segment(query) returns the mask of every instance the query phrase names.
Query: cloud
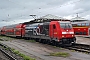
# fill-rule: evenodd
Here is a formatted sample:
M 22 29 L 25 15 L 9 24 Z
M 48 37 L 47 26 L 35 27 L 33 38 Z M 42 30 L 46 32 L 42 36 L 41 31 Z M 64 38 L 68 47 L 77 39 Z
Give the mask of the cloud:
M 29 15 L 34 14 L 38 16 L 36 17 L 40 17 L 43 16 L 47 14 L 51 14 L 56 15 L 62 17 L 68 18 L 71 19 L 71 18 L 76 16 L 76 12 L 77 14 L 78 12 L 80 17 L 85 17 L 86 19 L 90 19 L 89 15 L 90 13 L 90 7 L 89 9 L 90 4 L 89 3 L 90 1 L 84 0 L 0 0 L 0 21 L 1 21 L 0 23 L 0 25 L 3 24 L 1 25 L 5 25 L 8 24 L 7 23 L 6 21 L 6 24 L 5 23 L 5 21 L 3 22 L 2 20 L 5 20 L 13 23 L 15 23 L 12 21 L 18 21 L 16 20 L 23 22 L 23 21 L 28 19 L 32 19 L 31 15 L 30 17 Z
M 85 0 L 80 0 L 80 2 L 76 3 L 75 7 L 73 8 L 77 9 L 81 9 L 83 10 L 78 12 L 81 16 L 85 16 L 90 14 L 90 10 L 89 5 L 90 7 L 90 1 L 88 0 L 89 1 Z

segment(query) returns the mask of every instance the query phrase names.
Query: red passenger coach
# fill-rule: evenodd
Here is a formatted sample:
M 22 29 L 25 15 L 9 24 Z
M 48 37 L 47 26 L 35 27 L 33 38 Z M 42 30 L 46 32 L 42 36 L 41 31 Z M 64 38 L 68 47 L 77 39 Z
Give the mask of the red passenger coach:
M 1 27 L 0 30 L 0 35 L 5 35 L 6 32 L 5 31 L 6 27 L 4 26 L 5 27 Z
M 82 22 L 76 22 L 72 23 L 72 24 L 74 31 L 75 35 L 80 36 L 86 37 L 90 37 L 90 21 L 86 21 Z
M 25 33 L 25 25 L 23 24 L 15 24 L 13 25 L 6 26 L 2 28 L 1 29 L 1 35 L 3 35 L 15 37 L 23 37 Z
M 18 37 L 23 37 L 25 33 L 25 25 L 23 24 L 17 24 L 15 28 L 15 36 Z

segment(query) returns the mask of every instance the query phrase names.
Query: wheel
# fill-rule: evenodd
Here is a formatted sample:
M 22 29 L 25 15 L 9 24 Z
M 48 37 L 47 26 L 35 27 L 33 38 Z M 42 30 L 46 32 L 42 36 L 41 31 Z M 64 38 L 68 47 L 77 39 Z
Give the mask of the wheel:
M 43 40 L 39 39 L 39 43 L 42 43 L 42 41 Z
M 51 45 L 51 44 L 50 40 L 47 40 L 47 44 Z

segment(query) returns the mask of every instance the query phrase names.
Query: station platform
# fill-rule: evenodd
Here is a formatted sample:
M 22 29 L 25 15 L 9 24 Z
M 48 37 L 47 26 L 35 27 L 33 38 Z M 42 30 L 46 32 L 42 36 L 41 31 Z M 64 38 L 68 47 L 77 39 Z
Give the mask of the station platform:
M 76 43 L 81 44 L 83 44 L 90 45 L 90 38 L 84 37 L 76 36 Z

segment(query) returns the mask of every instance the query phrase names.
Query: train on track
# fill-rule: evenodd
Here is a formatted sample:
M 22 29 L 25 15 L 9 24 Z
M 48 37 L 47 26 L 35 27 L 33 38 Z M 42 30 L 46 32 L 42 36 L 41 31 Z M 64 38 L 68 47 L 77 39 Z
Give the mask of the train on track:
M 76 42 L 76 38 L 74 34 L 74 29 L 73 31 L 72 25 L 70 21 L 51 21 L 49 22 L 35 23 L 24 24 L 24 23 L 12 25 L 2 27 L 1 29 L 0 27 L 0 35 L 2 35 L 14 37 L 21 37 L 27 39 L 33 38 L 34 39 L 37 41 L 44 43 L 46 43 L 50 44 L 51 43 L 55 45 L 58 44 L 72 44 Z
M 75 35 L 80 36 L 86 37 L 90 37 L 90 21 L 83 21 L 85 22 L 81 21 L 83 22 L 72 22 L 72 24 L 74 31 Z

